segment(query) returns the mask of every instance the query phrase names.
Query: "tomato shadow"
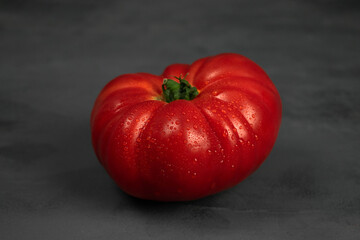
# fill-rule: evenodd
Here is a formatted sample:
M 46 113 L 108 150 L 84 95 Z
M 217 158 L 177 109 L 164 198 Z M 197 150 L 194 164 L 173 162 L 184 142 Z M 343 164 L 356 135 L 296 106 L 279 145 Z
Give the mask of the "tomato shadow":
M 149 226 L 165 226 L 169 228 L 176 226 L 177 228 L 190 229 L 193 231 L 203 233 L 213 230 L 220 229 L 228 229 L 230 225 L 226 212 L 219 211 L 218 207 L 216 206 L 218 201 L 222 198 L 223 193 L 221 193 L 196 200 L 183 202 L 161 202 L 136 198 L 125 193 L 118 188 L 117 191 L 120 196 L 121 200 L 119 204 L 118 212 L 121 213 L 125 208 L 129 211 L 141 216 Z
M 134 210 L 135 209 L 145 212 L 149 212 L 150 213 L 155 211 L 156 212 L 167 212 L 176 211 L 176 210 L 185 206 L 189 204 L 185 202 L 162 202 L 137 198 L 127 194 L 117 187 L 116 191 L 117 193 L 126 204 L 127 206 L 131 206 Z

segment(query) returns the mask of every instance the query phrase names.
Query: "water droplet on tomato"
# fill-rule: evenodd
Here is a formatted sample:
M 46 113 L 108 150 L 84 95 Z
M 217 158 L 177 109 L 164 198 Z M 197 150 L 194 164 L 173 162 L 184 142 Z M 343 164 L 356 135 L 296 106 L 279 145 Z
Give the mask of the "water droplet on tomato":
M 223 137 L 229 136 L 228 135 L 228 131 L 226 130 L 225 129 L 223 133 Z

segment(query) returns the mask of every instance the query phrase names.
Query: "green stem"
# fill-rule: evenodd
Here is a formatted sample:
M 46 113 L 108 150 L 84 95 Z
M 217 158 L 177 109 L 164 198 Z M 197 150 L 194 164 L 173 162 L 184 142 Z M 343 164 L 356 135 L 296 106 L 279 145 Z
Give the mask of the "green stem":
M 179 83 L 173 80 L 169 79 L 164 79 L 164 81 L 162 87 L 164 100 L 169 103 L 176 100 L 182 99 L 187 100 L 191 100 L 195 98 L 199 93 L 196 87 L 191 86 L 189 82 L 185 79 L 187 75 L 185 75 L 183 79 L 181 75 L 179 76 L 181 77 L 173 77 L 179 80 Z

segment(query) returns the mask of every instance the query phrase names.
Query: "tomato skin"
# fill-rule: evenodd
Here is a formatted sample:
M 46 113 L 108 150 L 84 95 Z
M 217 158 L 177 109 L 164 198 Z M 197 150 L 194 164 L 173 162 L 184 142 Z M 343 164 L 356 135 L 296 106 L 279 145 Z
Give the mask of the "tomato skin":
M 237 184 L 257 169 L 269 154 L 275 142 L 281 122 L 281 101 L 277 89 L 263 70 L 252 61 L 241 55 L 232 53 L 225 53 L 200 59 L 191 64 L 174 64 L 167 67 L 161 76 L 143 73 L 121 75 L 107 84 L 97 98 L 91 116 L 92 141 L 95 152 L 100 162 L 122 190 L 135 197 L 160 201 L 188 201 L 214 194 Z M 161 88 L 164 77 L 175 80 L 174 76 L 186 76 L 187 81 L 198 89 L 200 94 L 192 100 L 178 100 L 168 103 L 161 100 Z

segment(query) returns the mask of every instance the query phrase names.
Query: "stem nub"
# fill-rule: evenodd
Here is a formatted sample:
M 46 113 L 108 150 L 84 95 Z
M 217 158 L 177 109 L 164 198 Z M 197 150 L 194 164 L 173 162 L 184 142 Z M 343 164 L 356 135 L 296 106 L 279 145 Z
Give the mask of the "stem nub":
M 181 77 L 173 77 L 179 80 L 179 83 L 173 80 L 165 78 L 162 87 L 164 100 L 169 103 L 176 100 L 182 99 L 187 100 L 191 100 L 195 98 L 199 93 L 196 87 L 191 86 L 189 82 L 185 79 L 187 75 L 185 75 L 183 79 L 181 75 L 179 76 Z

